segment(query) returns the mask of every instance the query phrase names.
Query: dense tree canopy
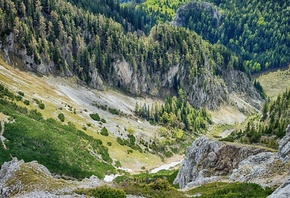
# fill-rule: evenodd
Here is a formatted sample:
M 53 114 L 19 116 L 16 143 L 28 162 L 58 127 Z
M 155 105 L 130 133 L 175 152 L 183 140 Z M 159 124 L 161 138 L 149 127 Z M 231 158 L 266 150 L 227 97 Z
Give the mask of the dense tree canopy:
M 118 60 L 126 60 L 133 68 L 133 72 L 139 71 L 144 74 L 145 71 L 150 74 L 145 76 L 149 80 L 151 75 L 159 71 L 161 75 L 171 67 L 178 64 L 185 67 L 189 72 L 191 79 L 202 73 L 205 62 L 213 73 L 217 65 L 240 68 L 242 64 L 232 53 L 220 45 L 212 46 L 208 43 L 204 41 L 196 34 L 184 28 L 176 27 L 164 24 L 157 25 L 152 28 L 149 36 L 139 35 L 138 32 L 126 32 L 121 24 L 116 22 L 112 19 L 99 14 L 94 15 L 90 12 L 78 8 L 67 2 L 62 0 L 53 1 L 45 0 L 29 1 L 11 0 L 0 0 L 0 33 L 4 46 L 9 44 L 6 39 L 13 33 L 14 39 L 14 51 L 19 51 L 23 50 L 33 57 L 36 64 L 55 65 L 47 68 L 52 72 L 67 75 L 74 73 L 78 75 L 81 79 L 89 84 L 91 81 L 91 73 L 97 70 L 98 72 L 105 81 L 109 79 L 113 71 L 113 64 Z
M 242 56 L 245 61 L 244 63 L 249 72 L 258 72 L 270 68 L 286 66 L 290 61 L 289 56 L 290 58 L 290 8 L 289 10 L 290 1 L 276 1 L 270 0 L 264 1 L 252 0 L 242 1 L 234 0 L 226 1 L 208 0 L 213 4 L 210 6 L 200 6 L 201 3 L 195 3 L 195 6 L 189 6 L 185 9 L 181 9 L 179 14 L 184 18 L 183 24 L 182 25 L 196 32 L 212 43 L 221 43 L 225 45 L 231 50 Z M 217 8 L 218 12 L 212 12 L 212 10 Z

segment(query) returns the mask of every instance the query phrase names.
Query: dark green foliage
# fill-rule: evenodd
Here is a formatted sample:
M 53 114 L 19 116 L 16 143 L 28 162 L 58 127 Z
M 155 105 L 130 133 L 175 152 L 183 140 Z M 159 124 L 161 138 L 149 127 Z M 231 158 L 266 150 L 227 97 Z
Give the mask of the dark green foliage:
M 30 103 L 30 101 L 29 100 L 25 100 L 22 102 L 26 105 L 29 105 Z
M 35 101 L 39 108 L 43 110 L 44 108 L 45 110 L 45 106 L 43 102 L 42 104 L 42 101 L 40 101 L 34 98 L 33 100 Z
M 116 109 L 112 108 L 110 108 L 108 109 L 110 113 L 117 115 L 120 115 L 120 111 Z
M 166 157 L 172 157 L 173 155 L 174 154 L 170 151 L 166 151 L 165 154 Z
M 101 135 L 106 136 L 110 135 L 109 134 L 107 129 L 105 128 L 107 127 L 103 127 L 101 130 Z
M 218 198 L 222 197 L 227 198 L 234 198 L 247 197 L 264 198 L 270 195 L 273 191 L 272 189 L 268 188 L 263 189 L 260 185 L 251 183 L 225 183 L 217 182 L 215 183 L 211 183 L 201 186 L 189 191 L 190 194 L 201 194 L 200 198 L 205 198 L 209 197 Z
M 102 198 L 126 198 L 126 192 L 125 194 L 124 190 L 116 188 L 112 188 L 107 186 L 102 186 L 92 189 L 81 189 L 74 191 L 77 193 L 83 195 L 83 194 L 91 197 Z
M 246 143 L 258 143 L 263 144 L 269 147 L 276 148 L 278 145 L 276 140 L 282 138 L 285 134 L 286 128 L 290 123 L 290 91 L 286 91 L 286 92 L 278 96 L 277 99 L 273 101 L 267 100 L 264 104 L 262 111 L 262 115 L 257 119 L 253 121 L 248 122 L 247 127 L 242 131 L 237 132 L 233 133 L 228 137 L 224 140 L 239 140 Z
M 22 96 L 18 95 L 15 96 L 16 101 L 21 101 L 22 100 Z
M 103 178 L 105 174 L 114 171 L 114 167 L 110 165 L 112 161 L 108 153 L 107 147 L 103 146 L 101 140 L 95 139 L 78 130 L 70 123 L 67 125 L 63 125 L 52 118 L 45 120 L 39 112 L 35 110 L 29 111 L 25 108 L 18 106 L 14 103 L 0 97 L 0 112 L 5 114 L 14 119 L 14 122 L 9 123 L 5 123 L 5 136 L 7 140 L 5 143 L 8 149 L 6 150 L 0 145 L 0 164 L 5 162 L 11 160 L 11 156 L 23 159 L 27 162 L 35 160 L 44 165 L 51 171 L 56 174 L 71 176 L 77 178 L 89 177 L 93 175 Z M 101 162 L 91 155 L 86 145 L 90 145 L 90 149 L 102 156 L 102 159 L 108 163 Z
M 38 105 L 40 109 L 43 109 L 41 110 L 45 109 L 45 104 L 43 103 L 39 103 Z
M 116 86 L 123 86 L 119 80 L 111 80 L 115 74 L 114 69 L 114 63 L 125 60 L 129 63 L 134 73 L 145 77 L 145 82 L 152 82 L 151 77 L 155 74 L 165 75 L 172 66 L 180 65 L 186 74 L 186 80 L 191 81 L 204 73 L 205 59 L 210 63 L 206 65 L 208 70 L 212 72 L 216 70 L 216 64 L 219 60 L 213 57 L 214 47 L 208 43 L 203 41 L 197 34 L 183 28 L 171 26 L 166 24 L 160 24 L 156 25 L 150 30 L 150 34 L 146 36 L 139 32 L 126 32 L 122 26 L 114 21 L 115 17 L 109 18 L 102 15 L 90 13 L 76 7 L 71 4 L 61 0 L 49 1 L 49 7 L 46 0 L 34 2 L 32 1 L 4 0 L 0 7 L 1 18 L 0 23 L 1 28 L 0 33 L 2 40 L 6 40 L 9 33 L 16 31 L 18 36 L 15 37 L 16 48 L 26 49 L 30 55 L 34 55 L 36 62 L 40 62 L 48 66 L 52 61 L 56 67 L 54 71 L 57 74 L 62 74 L 69 70 L 79 77 L 80 79 L 88 84 L 92 84 L 91 73 L 97 71 L 103 81 Z M 109 9 L 118 10 L 118 3 L 107 1 L 100 6 L 99 4 L 86 1 L 76 1 L 70 0 L 77 5 L 93 9 Z M 219 67 L 231 68 L 234 62 L 238 64 L 238 67 L 242 67 L 242 62 L 233 60 L 239 59 L 234 55 L 225 53 L 227 57 L 219 56 L 220 60 L 232 60 L 230 61 L 224 61 L 229 65 L 219 65 Z M 177 92 L 181 83 L 177 79 L 172 88 Z M 118 110 L 109 108 L 110 112 L 118 115 L 122 113 Z M 128 17 L 134 20 L 139 17 L 132 15 Z M 102 13 L 100 10 L 95 13 Z M 122 87 L 121 88 L 128 89 L 128 87 Z
M 254 86 L 261 96 L 265 99 L 266 99 L 266 94 L 263 89 L 263 88 L 260 83 L 260 82 L 255 80 L 253 86 L 254 84 Z
M 58 116 L 59 120 L 62 122 L 66 121 L 65 120 L 65 117 L 63 113 L 59 113 Z
M 120 145 L 125 146 L 125 145 L 135 150 L 137 150 L 142 153 L 142 148 L 138 145 L 136 143 L 136 137 L 135 139 L 134 135 L 130 134 L 128 136 L 128 140 L 120 138 L 121 137 L 117 137 L 117 141 Z M 133 152 L 131 149 L 129 153 L 128 151 L 128 154 L 132 152 L 131 151 Z
M 15 96 L 15 95 L 6 88 L 1 84 L 0 85 L 0 98 L 8 97 L 9 99 L 13 100 Z
M 131 176 L 123 176 L 117 177 L 114 181 L 122 187 L 127 194 L 137 195 L 147 197 L 152 197 L 157 198 L 161 197 L 165 198 L 170 197 L 180 198 L 189 197 L 193 197 L 194 195 L 201 194 L 200 198 L 201 197 L 205 198 L 206 197 L 213 197 L 217 198 L 224 197 L 232 198 L 247 197 L 253 197 L 262 198 L 266 197 L 271 194 L 273 190 L 269 188 L 263 188 L 257 184 L 247 183 L 226 183 L 218 182 L 206 184 L 188 191 L 176 191 L 177 186 L 173 186 L 172 184 L 178 173 L 178 170 L 163 170 L 151 175 L 148 171 L 140 174 Z
M 24 93 L 21 91 L 19 91 L 18 94 L 23 97 L 24 97 Z
M 116 140 L 120 145 L 124 146 L 125 144 L 123 139 L 119 137 L 118 136 Z
M 94 120 L 96 121 L 100 121 L 100 117 L 99 117 L 98 113 L 94 113 L 96 114 L 90 114 L 90 117 Z
M 129 154 L 133 153 L 133 150 L 129 149 L 128 151 L 127 149 L 127 154 Z
M 191 3 L 196 5 L 191 7 L 192 11 L 189 8 L 180 10 L 180 17 L 184 20 L 182 25 L 198 33 L 205 39 L 213 43 L 222 43 L 230 49 L 240 55 L 245 60 L 244 65 L 249 72 L 257 72 L 271 68 L 285 66 L 289 64 L 290 46 L 290 38 L 288 32 L 290 31 L 289 20 L 290 19 L 289 10 L 290 0 L 280 1 L 264 0 L 266 1 L 252 0 L 241 1 L 235 0 L 224 1 L 209 0 L 212 4 L 212 6 L 202 6 L 204 3 Z
M 185 98 L 184 92 L 180 88 L 178 97 L 168 97 L 165 102 L 161 107 L 156 104 L 149 107 L 144 104 L 141 108 L 137 105 L 135 110 L 137 115 L 150 121 L 156 123 L 168 126 L 174 128 L 182 128 L 190 132 L 195 131 L 195 132 L 203 130 L 208 126 L 211 122 L 210 114 L 207 113 L 205 109 L 197 110 L 188 103 Z
M 101 120 L 102 123 L 106 123 L 106 121 L 103 117 Z
M 115 163 L 115 167 L 119 168 L 120 167 L 122 166 L 120 161 L 116 161 Z

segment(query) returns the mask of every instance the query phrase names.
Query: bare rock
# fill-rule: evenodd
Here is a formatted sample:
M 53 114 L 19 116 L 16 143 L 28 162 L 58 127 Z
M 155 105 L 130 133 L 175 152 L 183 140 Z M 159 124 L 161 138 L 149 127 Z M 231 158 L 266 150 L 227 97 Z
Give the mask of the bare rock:
M 284 161 L 284 162 L 289 161 L 290 161 L 290 125 L 287 126 L 289 127 L 287 127 L 285 136 L 280 140 L 279 144 L 278 157 Z
M 193 142 L 192 146 L 188 147 L 186 152 L 186 156 L 181 166 L 181 168 L 174 182 L 175 184 L 179 184 L 179 188 L 184 188 L 187 184 L 194 185 L 200 185 L 212 181 L 217 180 L 221 177 L 228 176 L 232 173 L 234 169 L 238 168 L 239 163 L 250 156 L 255 155 L 264 151 L 264 149 L 251 147 L 232 144 L 225 143 L 209 139 L 208 137 L 202 136 Z
M 290 196 L 290 179 L 289 179 L 285 182 L 278 188 L 269 196 L 267 197 L 270 198 L 289 198 Z
M 46 167 L 40 164 L 36 161 L 26 163 L 22 160 L 17 160 L 17 158 L 13 158 L 10 162 L 5 162 L 2 166 L 0 172 L 0 198 L 13 197 L 24 198 L 33 197 L 31 198 L 40 197 L 62 198 L 75 197 L 85 197 L 74 193 L 74 190 L 81 188 L 85 189 L 90 188 L 94 188 L 98 186 L 104 185 L 104 182 L 100 181 L 97 177 L 93 176 L 87 179 L 83 179 L 82 181 L 70 180 L 59 179 L 54 177 L 49 171 Z

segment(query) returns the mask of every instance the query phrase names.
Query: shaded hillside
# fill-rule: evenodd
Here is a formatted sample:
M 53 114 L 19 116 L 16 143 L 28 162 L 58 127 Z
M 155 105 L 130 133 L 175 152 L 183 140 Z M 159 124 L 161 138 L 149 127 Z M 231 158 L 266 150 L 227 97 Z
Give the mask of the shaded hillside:
M 186 94 L 186 99 L 195 107 L 206 106 L 210 108 L 215 108 L 228 99 L 230 93 L 234 91 L 246 98 L 259 99 L 258 95 L 245 75 L 237 70 L 242 70 L 243 66 L 241 60 L 224 47 L 219 45 L 211 45 L 203 40 L 197 35 L 185 29 L 161 24 L 153 27 L 148 37 L 137 35 L 137 33 L 125 33 L 121 25 L 101 15 L 95 15 L 77 8 L 63 0 L 51 1 L 47 8 L 47 1 L 25 2 L 5 0 L 1 3 L 1 34 L 2 48 L 5 52 L 6 60 L 13 60 L 13 54 L 19 57 L 27 69 L 44 74 L 52 73 L 64 76 L 76 75 L 83 81 L 94 88 L 103 89 L 105 84 L 120 87 L 136 95 L 144 93 L 156 96 L 167 95 L 171 93 L 176 93 L 178 88 L 182 88 Z M 256 102 L 255 106 L 260 106 Z
M 253 0 L 241 1 L 233 0 L 229 1 L 215 0 L 209 0 L 208 3 L 204 1 L 197 1 L 189 3 L 178 10 L 177 15 L 174 21 L 175 25 L 186 27 L 198 33 L 205 39 L 213 43 L 222 43 L 230 49 L 240 55 L 244 61 L 244 65 L 249 72 L 258 72 L 272 68 L 286 66 L 290 62 L 289 58 L 290 52 L 290 28 L 289 24 L 290 20 L 289 0 L 283 1 L 275 1 L 271 0 L 263 1 Z

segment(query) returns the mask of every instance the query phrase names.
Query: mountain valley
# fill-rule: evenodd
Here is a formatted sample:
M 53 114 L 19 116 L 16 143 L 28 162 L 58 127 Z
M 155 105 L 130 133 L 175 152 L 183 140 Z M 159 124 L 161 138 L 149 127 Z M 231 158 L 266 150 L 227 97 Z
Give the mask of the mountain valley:
M 121 1 L 113 0 L 100 1 L 70 0 L 38 0 L 34 1 L 0 0 L 0 166 L 0 197 L 163 197 L 274 197 L 289 196 L 289 169 L 290 105 L 289 28 L 290 14 L 288 2 L 265 1 L 265 7 L 258 0 L 243 2 L 236 1 L 164 0 Z

